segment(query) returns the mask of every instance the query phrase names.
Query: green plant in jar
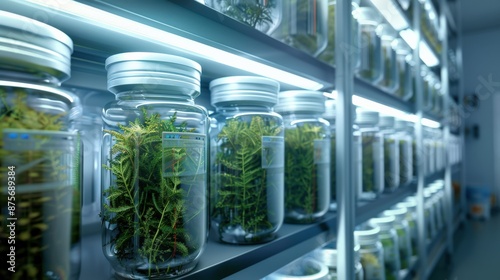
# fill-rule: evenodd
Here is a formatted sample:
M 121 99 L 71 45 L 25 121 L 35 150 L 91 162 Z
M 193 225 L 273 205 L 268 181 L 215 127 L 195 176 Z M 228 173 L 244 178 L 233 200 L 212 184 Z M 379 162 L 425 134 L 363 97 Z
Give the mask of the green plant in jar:
M 244 231 L 250 234 L 272 229 L 272 225 L 268 216 L 269 212 L 267 208 L 268 203 L 267 198 L 269 170 L 262 166 L 263 162 L 269 163 L 275 159 L 275 155 L 269 150 L 263 150 L 263 137 L 278 136 L 283 128 L 273 121 L 269 121 L 260 116 L 252 116 L 250 121 L 238 118 L 229 119 L 216 137 L 221 143 L 215 160 L 219 170 L 218 177 L 220 187 L 217 194 L 218 198 L 214 210 L 213 216 L 216 216 L 220 224 L 219 228 L 233 227 L 240 227 Z
M 330 65 L 335 65 L 335 36 L 336 38 L 335 29 L 335 14 L 336 0 L 330 0 L 328 6 L 327 37 L 328 42 L 327 46 L 323 52 L 317 57 Z
M 250 26 L 254 28 L 260 25 L 273 23 L 272 9 L 276 7 L 275 0 L 244 0 L 240 1 L 228 0 L 217 0 L 222 1 L 221 6 L 226 7 L 223 11 L 224 14 Z
M 285 25 L 289 23 L 287 36 L 282 40 L 287 44 L 312 55 L 315 55 L 320 48 L 322 36 L 328 36 L 328 34 L 321 34 L 321 21 L 323 18 L 320 14 L 321 9 L 324 8 L 320 1 L 314 1 L 314 5 L 310 1 L 302 0 L 288 0 L 289 4 L 285 6 L 289 6 L 291 15 L 289 20 L 295 22 L 286 22 Z
M 394 160 L 392 151 L 395 144 L 395 139 L 386 137 L 384 139 L 384 174 L 386 186 L 390 188 L 394 188 L 395 182 L 395 175 L 393 171 L 392 165 Z
M 391 238 L 381 238 L 380 240 L 384 249 L 384 262 L 386 278 L 388 280 L 395 280 L 399 279 L 397 274 L 400 270 L 395 265 L 394 261 L 396 257 L 393 252 L 396 252 L 396 244 L 395 244 L 393 239 Z
M 322 126 L 305 123 L 294 128 L 289 128 L 285 130 L 285 202 L 285 212 L 292 212 L 296 211 L 301 212 L 307 216 L 319 211 L 320 205 L 317 205 L 318 185 L 322 180 L 318 177 L 317 165 L 315 162 L 316 155 L 315 140 L 323 139 L 325 133 Z M 307 219 L 302 222 L 309 222 Z
M 408 169 L 408 160 L 410 160 L 406 157 L 409 156 L 405 153 L 407 142 L 407 140 L 400 139 L 399 142 L 399 159 L 400 171 L 399 169 L 400 182 L 404 183 L 409 181 L 408 174 L 409 170 Z
M 198 202 L 204 200 L 205 191 L 197 187 L 205 182 L 205 174 L 197 171 L 204 169 L 203 148 L 168 147 L 163 145 L 164 132 L 180 133 L 193 132 L 185 123 L 176 124 L 177 117 L 175 113 L 168 119 L 162 119 L 159 113 L 150 113 L 143 106 L 141 116 L 125 125 L 118 125 L 120 131 L 103 130 L 114 138 L 114 143 L 111 149 L 111 160 L 103 166 L 116 178 L 113 185 L 103 191 L 104 201 L 101 216 L 103 221 L 120 231 L 113 234 L 110 242 L 113 246 L 114 253 L 120 262 L 138 261 L 136 254 L 141 258 L 140 262 L 145 264 L 136 269 L 149 278 L 162 271 L 172 273 L 176 270 L 182 270 L 182 261 L 175 266 L 171 266 L 175 259 L 185 257 L 199 250 L 203 241 L 191 236 L 186 228 L 194 221 L 203 218 L 204 204 Z
M 363 186 L 362 187 L 364 192 L 376 192 L 376 184 L 375 186 L 376 179 L 374 165 L 375 165 L 374 156 L 374 144 L 376 140 L 376 136 L 372 135 L 363 134 L 362 137 L 362 182 Z
M 66 113 L 49 113 L 29 107 L 34 102 L 28 96 L 32 93 L 20 88 L 9 89 L 0 87 L 0 180 L 3 184 L 0 200 L 6 211 L 2 211 L 0 217 L 4 222 L 10 217 L 15 217 L 15 260 L 17 264 L 14 273 L 6 269 L 0 272 L 1 279 L 45 279 L 47 274 L 59 274 L 69 278 L 70 270 L 69 255 L 71 246 L 79 241 L 79 218 L 80 196 L 78 180 L 79 167 L 75 164 L 78 145 L 75 134 L 60 131 L 65 127 Z M 2 222 L 0 250 L 8 254 L 13 243 L 6 241 L 13 235 L 8 225 Z M 7 192 L 7 186 L 15 186 L 15 196 L 11 196 L 12 192 Z M 59 262 L 60 258 L 68 260 L 68 262 Z

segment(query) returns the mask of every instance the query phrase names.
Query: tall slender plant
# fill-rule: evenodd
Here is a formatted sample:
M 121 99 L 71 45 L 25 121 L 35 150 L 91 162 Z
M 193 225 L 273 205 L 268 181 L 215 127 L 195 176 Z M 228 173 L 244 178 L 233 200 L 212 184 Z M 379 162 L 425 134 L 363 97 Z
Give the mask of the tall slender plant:
M 273 122 L 267 122 L 260 116 L 253 116 L 249 122 L 238 118 L 228 120 L 217 136 L 220 145 L 215 160 L 218 173 L 215 179 L 218 189 L 214 216 L 220 220 L 220 228 L 233 227 L 240 227 L 247 234 L 252 235 L 261 231 L 268 230 L 274 227 L 270 221 L 268 206 L 268 189 L 273 182 L 268 181 L 268 170 L 262 166 L 262 162 L 270 162 L 274 160 L 274 154 L 263 151 L 262 136 L 276 136 L 280 134 L 282 128 Z

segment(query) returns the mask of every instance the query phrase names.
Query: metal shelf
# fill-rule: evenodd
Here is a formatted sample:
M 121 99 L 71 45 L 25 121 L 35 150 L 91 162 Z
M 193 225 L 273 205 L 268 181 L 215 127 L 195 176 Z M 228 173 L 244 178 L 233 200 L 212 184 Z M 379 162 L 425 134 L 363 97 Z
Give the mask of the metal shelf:
M 427 247 L 427 269 L 425 273 L 425 279 L 428 279 L 429 276 L 432 272 L 437 263 L 443 254 L 446 248 L 446 236 L 445 231 L 446 230 L 442 229 Z
M 370 100 L 393 108 L 404 112 L 413 114 L 415 112 L 415 108 L 414 104 L 408 101 L 404 101 L 396 96 L 384 91 L 384 90 L 368 82 L 356 77 L 354 81 L 354 94 L 359 96 Z

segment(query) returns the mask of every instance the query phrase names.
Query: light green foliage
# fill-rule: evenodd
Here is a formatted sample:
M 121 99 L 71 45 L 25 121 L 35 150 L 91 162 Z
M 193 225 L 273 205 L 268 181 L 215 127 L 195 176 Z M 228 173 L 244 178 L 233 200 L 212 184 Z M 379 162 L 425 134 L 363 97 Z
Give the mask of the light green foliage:
M 220 172 L 216 174 L 217 194 L 214 216 L 220 219 L 221 230 L 226 227 L 240 227 L 247 233 L 254 234 L 272 228 L 268 215 L 268 203 L 267 193 L 270 183 L 267 178 L 269 171 L 262 167 L 262 136 L 278 136 L 281 132 L 281 127 L 273 122 L 266 122 L 261 116 L 253 116 L 249 122 L 238 118 L 228 120 L 217 136 L 220 145 L 215 159 L 216 169 Z
M 318 198 L 318 188 L 325 186 L 318 186 L 318 167 L 315 161 L 315 155 L 314 140 L 322 140 L 325 133 L 321 125 L 305 124 L 292 128 L 285 129 L 285 212 L 297 212 L 309 216 L 319 211 Z M 304 223 L 310 221 L 300 221 Z
M 0 181 L 7 182 L 8 167 L 16 162 L 15 177 L 16 193 L 15 197 L 16 237 L 16 273 L 12 273 L 5 269 L 0 272 L 0 279 L 44 279 L 44 274 L 51 269 L 57 269 L 61 273 L 69 273 L 68 263 L 60 262 L 54 266 L 54 260 L 65 257 L 70 252 L 62 252 L 61 255 L 47 257 L 46 254 L 52 254 L 59 248 L 69 248 L 69 244 L 61 244 L 62 240 L 58 238 L 70 229 L 65 223 L 68 215 L 72 215 L 71 243 L 78 243 L 79 235 L 80 197 L 78 179 L 79 166 L 63 162 L 64 158 L 69 157 L 67 153 L 53 148 L 45 149 L 52 139 L 48 136 L 42 135 L 33 136 L 37 146 L 33 149 L 28 149 L 21 151 L 13 151 L 5 148 L 3 129 L 20 129 L 28 131 L 36 130 L 59 131 L 63 130 L 63 119 L 66 114 L 51 114 L 31 108 L 28 104 L 29 93 L 22 89 L 15 89 L 8 93 L 5 88 L 0 88 Z M 5 209 L 1 214 L 2 226 L 0 230 L 0 251 L 9 253 L 7 240 L 9 233 L 4 221 L 7 222 L 7 183 L 1 186 L 0 202 Z M 33 191 L 26 191 L 24 187 L 42 185 L 46 185 L 45 190 Z M 74 180 L 70 189 L 67 183 L 72 173 Z M 63 233 L 51 239 L 48 238 L 50 234 L 59 234 L 62 229 Z M 78 158 L 78 153 L 69 156 L 74 159 Z M 72 145 L 72 141 L 67 144 Z
M 119 230 L 119 234 L 114 235 L 112 241 L 117 256 L 120 260 L 127 259 L 134 259 L 136 254 L 147 260 L 148 266 L 147 277 L 161 270 L 170 270 L 164 263 L 174 258 L 188 255 L 190 252 L 200 249 L 189 244 L 198 244 L 191 240 L 195 237 L 185 230 L 186 224 L 200 214 L 204 205 L 196 204 L 197 198 L 203 200 L 203 191 L 198 188 L 204 183 L 204 175 L 183 176 L 184 170 L 200 170 L 204 167 L 203 157 L 193 158 L 187 152 L 187 148 L 178 147 L 162 147 L 162 132 L 192 132 L 184 123 L 176 126 L 176 114 L 164 121 L 158 113 L 149 114 L 144 108 L 142 112 L 143 119 L 137 119 L 127 125 L 119 125 L 121 131 L 105 130 L 105 133 L 111 134 L 115 142 L 111 149 L 112 160 L 104 167 L 116 177 L 111 186 L 103 192 L 104 197 L 108 203 L 103 204 L 102 220 L 114 225 Z M 170 164 L 167 168 L 172 175 L 165 177 L 162 165 L 164 160 Z
M 380 238 L 380 240 L 384 249 L 384 260 L 386 279 L 389 280 L 397 280 L 398 278 L 399 268 L 398 270 L 397 265 L 395 262 L 399 260 L 395 258 L 394 254 L 396 249 L 394 241 L 392 238 Z

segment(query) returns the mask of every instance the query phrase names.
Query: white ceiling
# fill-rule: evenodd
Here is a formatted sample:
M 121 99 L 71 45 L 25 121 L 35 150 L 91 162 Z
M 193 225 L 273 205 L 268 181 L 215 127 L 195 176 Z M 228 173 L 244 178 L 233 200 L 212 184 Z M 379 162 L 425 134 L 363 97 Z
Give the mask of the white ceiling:
M 465 33 L 481 31 L 487 29 L 500 28 L 500 0 L 457 0 L 460 1 L 462 18 L 462 28 Z

